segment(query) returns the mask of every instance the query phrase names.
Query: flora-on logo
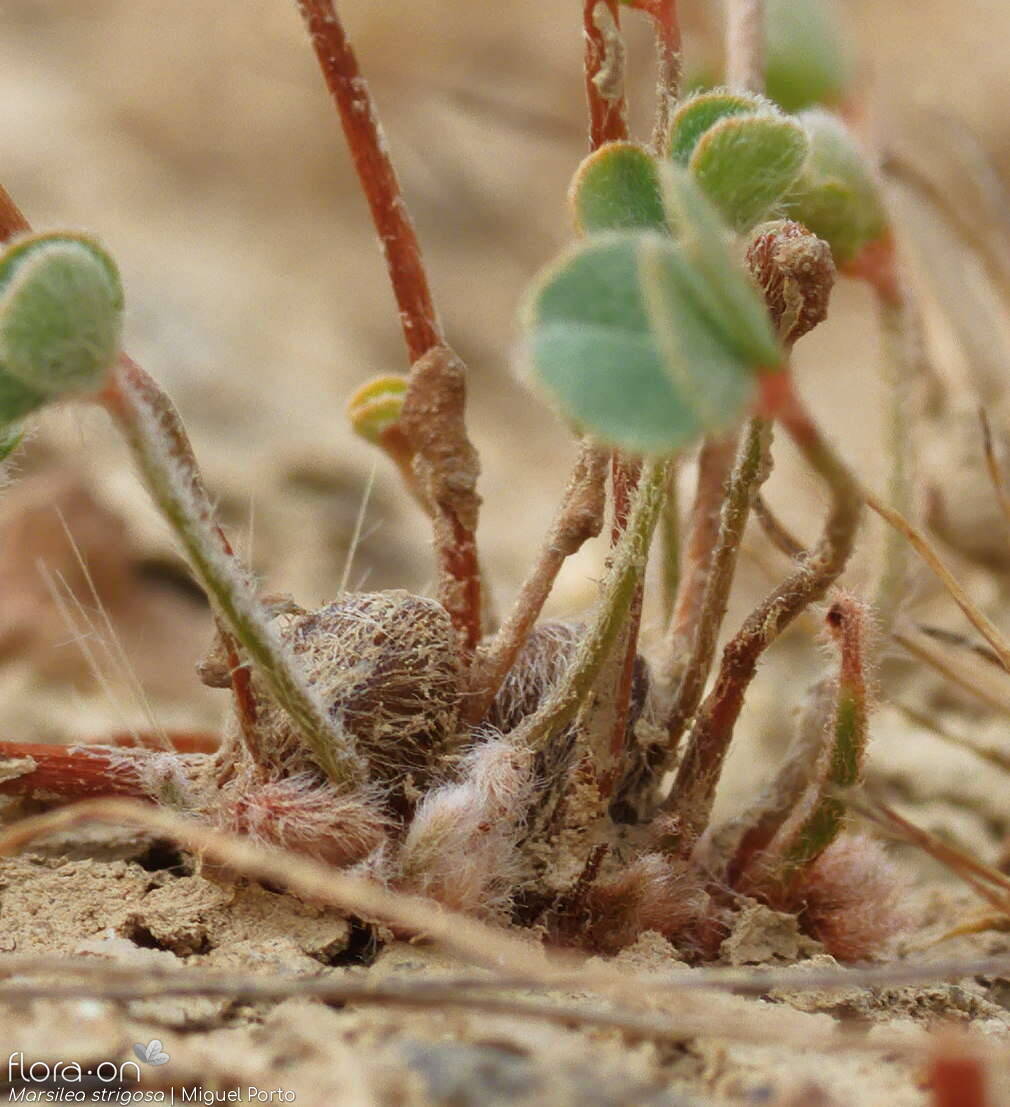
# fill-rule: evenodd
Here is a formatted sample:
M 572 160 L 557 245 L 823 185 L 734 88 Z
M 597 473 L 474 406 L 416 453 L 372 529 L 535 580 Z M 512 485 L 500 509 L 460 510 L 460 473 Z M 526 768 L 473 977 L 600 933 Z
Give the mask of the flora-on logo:
M 134 1044 L 133 1051 L 141 1062 L 154 1066 L 159 1066 L 167 1063 L 170 1058 L 163 1048 L 163 1043 L 157 1039 L 153 1039 L 145 1046 L 140 1043 Z

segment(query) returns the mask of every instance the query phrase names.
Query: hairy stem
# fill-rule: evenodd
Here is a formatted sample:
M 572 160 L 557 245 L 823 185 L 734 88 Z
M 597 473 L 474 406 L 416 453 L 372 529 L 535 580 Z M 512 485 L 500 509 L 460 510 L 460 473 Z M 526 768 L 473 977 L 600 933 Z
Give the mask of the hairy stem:
M 605 664 L 614 670 L 608 677 L 613 689 L 612 697 L 603 697 L 596 703 L 597 710 L 589 712 L 596 718 L 587 718 L 587 725 L 591 727 L 610 725 L 610 768 L 601 786 L 604 795 L 609 797 L 612 793 L 620 767 L 623 762 L 628 733 L 628 723 L 644 596 L 644 562 L 643 569 L 614 656 Z M 615 450 L 612 465 L 612 480 L 614 492 L 614 516 L 611 539 L 612 547 L 616 547 L 627 529 L 632 500 L 637 491 L 641 475 L 641 461 L 628 459 Z M 651 534 L 643 558 L 647 560 Z
M 655 20 L 658 63 L 657 96 L 657 107 L 652 142 L 654 150 L 658 153 L 665 149 L 672 113 L 680 95 L 682 76 L 682 40 L 677 0 L 654 0 L 653 15 Z
M 111 381 L 100 399 L 124 435 L 154 502 L 175 533 L 196 576 L 219 615 L 251 661 L 278 703 L 282 706 L 320 766 L 335 783 L 352 786 L 363 780 L 363 763 L 354 748 L 352 739 L 333 723 L 273 631 L 268 614 L 256 596 L 247 570 L 238 563 L 217 525 L 182 423 L 169 399 L 146 373 L 124 356 L 116 367 Z
M 681 528 L 679 511 L 678 476 L 679 467 L 676 459 L 669 463 L 666 498 L 664 503 L 660 526 L 662 553 L 663 610 L 666 623 L 671 622 L 680 580 L 681 536 Z
M 690 661 L 690 655 L 702 609 L 714 549 L 718 539 L 722 505 L 727 481 L 735 458 L 737 442 L 735 436 L 707 437 L 703 442 L 699 453 L 695 496 L 683 549 L 680 582 L 664 646 L 660 672 L 665 685 L 675 692 Z
M 145 785 L 142 770 L 144 759 L 165 758 L 163 753 L 145 750 L 123 752 L 119 749 L 94 746 L 56 746 L 49 744 L 10 742 L 0 742 L 0 794 L 46 798 L 50 802 L 72 802 L 87 798 L 118 795 L 150 800 L 150 791 Z
M 252 748 L 255 738 L 256 709 L 247 667 L 241 663 L 235 641 L 218 618 L 218 630 L 230 668 L 230 682 L 239 725 L 247 744 Z M 0 185 L 0 241 L 5 241 L 14 235 L 29 232 L 31 225 L 11 196 Z M 196 461 L 184 430 L 179 422 L 174 435 L 173 447 L 183 459 L 184 464 L 191 472 L 198 491 L 203 494 Z M 157 385 L 131 360 L 124 354 L 122 372 L 135 378 L 156 391 Z M 233 552 L 221 527 L 216 527 L 218 539 L 229 556 Z
M 913 493 L 910 469 L 912 438 L 911 386 L 919 368 L 916 350 L 919 340 L 913 318 L 913 308 L 901 277 L 893 235 L 886 234 L 869 246 L 848 269 L 869 284 L 876 299 L 882 337 L 881 369 L 885 393 L 885 453 L 888 460 L 887 498 L 892 507 L 907 516 L 913 508 Z M 905 597 L 910 561 L 908 545 L 896 531 L 888 529 L 885 538 L 881 568 L 875 591 L 875 605 L 882 639 L 891 631 Z
M 715 792 L 745 694 L 755 674 L 761 654 L 804 609 L 821 598 L 842 572 L 852 551 L 862 509 L 863 494 L 858 481 L 817 426 L 794 391 L 787 372 L 774 385 L 779 391 L 775 407 L 777 416 L 812 469 L 821 477 L 830 492 L 832 504 L 822 535 L 807 559 L 748 616 L 741 628 L 725 647 L 715 685 L 698 711 L 678 775 L 665 807 L 678 815 L 677 847 L 688 850 L 707 826 Z
M 671 764 L 685 726 L 698 708 L 711 669 L 720 628 L 725 617 L 741 544 L 755 493 L 768 474 L 771 439 L 771 423 L 757 416 L 749 420 L 743 434 L 722 507 L 717 541 L 713 550 L 690 654 L 675 692 L 674 702 L 667 720 L 668 739 L 662 771 Z
M 537 560 L 521 587 L 510 613 L 495 635 L 480 651 L 473 670 L 472 695 L 465 709 L 468 722 L 478 723 L 485 715 L 518 654 L 537 621 L 565 560 L 579 550 L 586 541 L 599 535 L 604 521 L 606 471 L 609 458 L 608 452 L 591 442 L 585 441 L 568 484 L 561 506 Z
M 514 744 L 536 750 L 544 748 L 551 739 L 573 719 L 593 687 L 603 665 L 619 638 L 643 576 L 648 547 L 662 507 L 665 478 L 665 462 L 649 461 L 644 465 L 635 502 L 626 528 L 614 552 L 597 610 L 563 679 L 534 715 L 525 720 L 509 737 Z
M 297 0 L 328 88 L 339 113 L 346 140 L 378 234 L 399 309 L 401 324 L 411 363 L 435 346 L 444 344 L 444 338 L 430 289 L 416 232 L 406 206 L 373 101 L 332 0 Z
M 657 104 L 652 142 L 653 149 L 658 155 L 663 151 L 668 137 L 669 123 L 673 108 L 679 98 L 682 75 L 682 40 L 677 0 L 628 0 L 628 5 L 649 15 L 654 22 L 657 54 Z
M 420 477 L 432 514 L 437 559 L 440 571 L 440 597 L 459 633 L 464 651 L 471 654 L 480 638 L 482 626 L 482 584 L 475 536 L 479 501 L 474 488 L 480 464 L 464 430 L 465 371 L 461 361 L 447 346 L 432 297 L 416 231 L 403 198 L 375 106 L 332 0 L 298 0 L 322 73 L 338 111 L 354 164 L 373 218 L 398 306 L 409 359 L 412 365 L 404 411 L 404 428 L 414 455 L 414 467 L 424 469 Z M 444 436 L 448 446 L 439 446 L 434 435 L 419 422 L 407 426 L 408 409 L 421 416 L 432 411 L 438 418 L 438 434 Z M 460 466 L 455 475 L 445 467 L 449 449 Z
M 818 782 L 812 787 L 809 801 L 798 805 L 792 818 L 786 820 L 762 857 L 763 865 L 771 857 L 777 880 L 786 885 L 821 855 L 840 833 L 845 823 L 846 808 L 838 793 L 861 783 L 868 737 L 869 715 L 866 677 L 865 618 L 860 605 L 850 597 L 841 595 L 828 612 L 827 623 L 839 649 L 840 660 L 830 740 L 824 752 L 824 766 L 818 773 Z
M 620 0 L 583 0 L 584 54 L 585 85 L 589 112 L 589 144 L 592 151 L 607 142 L 622 140 L 628 137 L 626 104 L 624 87 L 625 67 L 625 47 L 620 26 Z
M 432 515 L 435 549 L 440 571 L 439 598 L 459 633 L 464 651 L 469 657 L 482 636 L 482 582 L 476 539 L 480 500 L 476 487 L 480 469 L 478 457 L 465 429 L 464 411 L 466 394 L 466 369 L 450 348 L 436 345 L 413 365 L 399 422 L 413 452 L 413 469 Z

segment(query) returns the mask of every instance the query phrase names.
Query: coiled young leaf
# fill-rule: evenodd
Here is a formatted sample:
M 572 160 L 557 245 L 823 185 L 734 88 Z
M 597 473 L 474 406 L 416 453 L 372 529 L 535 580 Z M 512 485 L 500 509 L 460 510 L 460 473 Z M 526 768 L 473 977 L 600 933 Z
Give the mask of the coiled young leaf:
M 347 410 L 352 429 L 357 434 L 373 444 L 379 444 L 384 433 L 400 419 L 407 389 L 407 378 L 397 375 L 385 375 L 373 379 L 362 386 L 354 393 L 348 403 Z
M 122 289 L 116 267 L 104 250 L 84 236 L 61 232 L 34 235 L 12 242 L 0 256 L 0 420 L 6 424 L 54 399 L 95 392 L 101 388 L 120 348 L 123 306 Z

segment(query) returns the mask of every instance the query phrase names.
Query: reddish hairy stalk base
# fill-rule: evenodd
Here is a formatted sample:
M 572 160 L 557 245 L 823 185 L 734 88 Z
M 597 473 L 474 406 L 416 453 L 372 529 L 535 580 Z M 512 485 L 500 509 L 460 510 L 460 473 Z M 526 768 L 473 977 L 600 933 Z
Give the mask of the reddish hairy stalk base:
M 119 753 L 115 749 L 83 746 L 64 747 L 38 743 L 0 742 L 0 793 L 40 798 L 59 803 L 71 803 L 83 799 L 116 795 L 149 800 L 150 795 L 142 780 L 141 761 L 144 755 Z
M 211 732 L 195 731 L 172 731 L 161 734 L 147 731 L 139 732 L 115 732 L 101 738 L 88 739 L 84 745 L 109 746 L 124 749 L 141 749 L 164 752 L 166 740 L 170 749 L 182 753 L 215 753 L 221 745 L 220 736 Z

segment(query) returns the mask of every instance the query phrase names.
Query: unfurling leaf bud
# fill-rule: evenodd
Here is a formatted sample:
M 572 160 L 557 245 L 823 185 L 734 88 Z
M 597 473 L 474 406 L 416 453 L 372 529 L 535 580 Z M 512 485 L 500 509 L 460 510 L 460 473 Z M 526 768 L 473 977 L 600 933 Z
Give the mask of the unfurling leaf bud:
M 602 146 L 583 161 L 576 173 L 570 187 L 569 196 L 578 229 L 586 233 L 612 230 L 665 229 L 665 218 L 655 159 L 644 148 L 629 142 L 614 142 Z
M 354 432 L 371 443 L 381 445 L 384 433 L 400 419 L 407 387 L 407 378 L 399 375 L 386 375 L 375 378 L 364 385 L 353 394 L 347 405 L 347 412 Z
M 0 256 L 0 421 L 11 422 L 48 402 L 67 397 L 85 395 L 100 390 L 120 348 L 123 307 L 122 287 L 114 262 L 96 243 L 84 236 L 59 232 L 29 236 L 15 241 Z
M 829 107 L 838 107 L 844 101 L 852 73 L 849 51 L 841 28 L 835 0 L 766 0 L 766 87 L 768 95 L 787 111 L 794 112 L 820 104 Z
M 803 170 L 784 203 L 789 217 L 803 224 L 831 246 L 836 265 L 841 269 L 853 261 L 865 247 L 887 235 L 889 225 L 880 190 L 871 165 L 846 126 L 840 119 L 824 111 L 815 109 L 801 114 L 799 118 L 805 129 L 810 143 L 810 152 Z
M 766 306 L 783 342 L 789 347 L 826 318 L 830 296 L 837 274 L 829 245 L 798 223 L 783 220 L 760 225 L 752 233 L 747 253 L 747 263 L 753 277 L 764 293 Z

